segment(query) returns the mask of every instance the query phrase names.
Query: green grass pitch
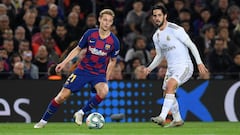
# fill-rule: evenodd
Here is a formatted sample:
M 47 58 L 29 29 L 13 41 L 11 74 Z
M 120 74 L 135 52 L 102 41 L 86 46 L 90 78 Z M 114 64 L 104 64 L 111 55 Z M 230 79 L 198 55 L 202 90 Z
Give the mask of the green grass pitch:
M 240 135 L 240 122 L 185 122 L 185 126 L 174 128 L 163 128 L 153 123 L 148 122 L 130 123 L 106 123 L 102 129 L 88 129 L 86 125 L 78 126 L 73 123 L 57 123 L 49 122 L 45 128 L 41 129 L 33 129 L 34 123 L 27 124 L 25 123 L 0 123 L 0 135 Z

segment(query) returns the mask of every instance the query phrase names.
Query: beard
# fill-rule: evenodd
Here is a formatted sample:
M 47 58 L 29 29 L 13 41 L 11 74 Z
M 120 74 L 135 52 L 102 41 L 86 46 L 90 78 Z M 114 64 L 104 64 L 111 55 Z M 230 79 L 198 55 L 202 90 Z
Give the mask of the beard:
M 160 27 L 159 28 L 163 26 L 165 20 L 163 18 L 163 21 L 156 25 L 158 26 L 156 27 Z

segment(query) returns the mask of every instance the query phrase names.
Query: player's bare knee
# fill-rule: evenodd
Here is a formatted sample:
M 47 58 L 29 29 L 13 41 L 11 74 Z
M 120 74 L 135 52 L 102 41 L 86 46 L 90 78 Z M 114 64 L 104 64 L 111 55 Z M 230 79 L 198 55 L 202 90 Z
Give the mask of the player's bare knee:
M 99 90 L 97 94 L 102 98 L 102 99 L 106 97 L 108 93 L 108 89 L 103 89 Z

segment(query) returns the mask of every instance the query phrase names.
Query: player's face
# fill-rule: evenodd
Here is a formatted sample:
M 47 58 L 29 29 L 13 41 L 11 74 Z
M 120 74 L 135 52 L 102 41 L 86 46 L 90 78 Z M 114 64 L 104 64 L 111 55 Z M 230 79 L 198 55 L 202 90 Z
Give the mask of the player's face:
M 103 14 L 101 18 L 100 16 L 99 19 L 100 27 L 99 25 L 100 29 L 101 29 L 105 31 L 110 31 L 111 26 L 113 23 L 113 16 L 107 14 Z
M 153 11 L 153 16 L 152 14 L 153 18 L 153 22 L 159 27 L 161 27 L 164 23 L 166 20 L 166 16 L 168 15 L 164 15 L 161 10 L 157 9 L 156 9 L 154 10 Z

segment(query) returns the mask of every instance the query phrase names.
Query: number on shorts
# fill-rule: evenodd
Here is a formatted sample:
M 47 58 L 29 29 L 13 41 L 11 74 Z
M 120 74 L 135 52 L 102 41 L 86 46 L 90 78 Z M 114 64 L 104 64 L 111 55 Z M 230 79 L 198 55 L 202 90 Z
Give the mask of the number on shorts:
M 72 73 L 69 77 L 68 76 L 67 82 L 73 82 L 75 80 L 76 76 L 76 75 Z

